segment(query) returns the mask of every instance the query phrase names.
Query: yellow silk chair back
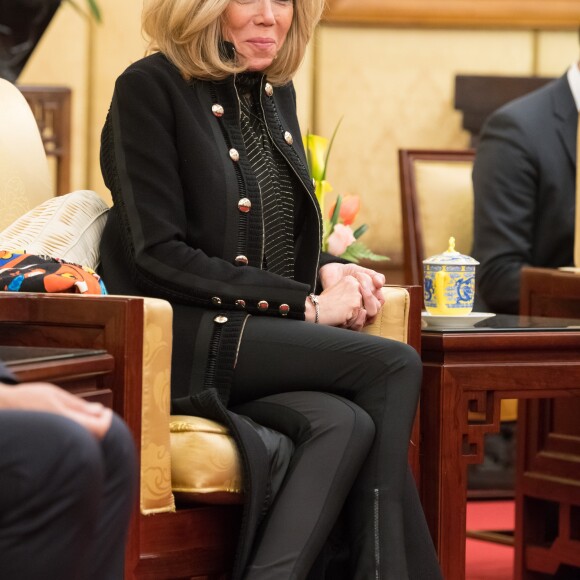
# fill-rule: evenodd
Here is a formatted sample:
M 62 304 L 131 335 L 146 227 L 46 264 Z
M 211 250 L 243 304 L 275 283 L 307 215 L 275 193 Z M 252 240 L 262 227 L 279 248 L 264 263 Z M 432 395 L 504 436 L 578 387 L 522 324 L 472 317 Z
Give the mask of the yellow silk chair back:
M 423 259 L 447 250 L 449 237 L 453 236 L 456 240 L 456 249 L 462 253 L 470 254 L 473 237 L 473 192 L 471 176 L 474 154 L 474 150 L 399 150 L 399 160 L 403 237 L 405 284 L 423 284 Z
M 0 231 L 29 210 L 53 195 L 53 188 L 48 164 L 44 148 L 37 124 L 28 104 L 19 89 L 5 79 L 0 79 Z

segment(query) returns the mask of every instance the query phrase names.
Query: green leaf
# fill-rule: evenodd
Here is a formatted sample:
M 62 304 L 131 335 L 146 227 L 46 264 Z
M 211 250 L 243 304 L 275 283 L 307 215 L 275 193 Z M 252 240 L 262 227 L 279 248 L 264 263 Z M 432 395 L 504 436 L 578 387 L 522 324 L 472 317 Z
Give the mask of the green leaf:
M 328 220 L 324 220 L 323 223 L 323 234 L 322 247 L 322 251 L 328 251 L 328 238 L 331 232 L 332 227 L 331 229 L 330 223 Z
M 98 23 L 102 22 L 101 12 L 100 11 L 99 7 L 96 2 L 96 0 L 88 0 L 89 7 L 93 16 Z
M 340 257 L 348 260 L 357 263 L 362 259 L 372 260 L 373 261 L 390 260 L 390 258 L 386 256 L 375 254 L 361 242 L 353 242 Z
M 338 130 L 341 124 L 344 117 L 341 117 L 336 126 L 331 137 L 327 151 L 326 157 L 324 163 L 324 168 L 322 178 L 321 180 L 324 181 L 326 178 L 328 163 L 333 144 Z
M 337 197 L 335 206 L 334 210 L 330 219 L 330 231 L 331 233 L 334 228 L 334 227 L 338 221 L 338 219 L 340 215 L 340 209 L 342 202 L 342 196 L 339 194 Z
M 361 237 L 368 229 L 368 225 L 367 224 L 363 224 L 357 228 L 353 233 L 354 238 L 357 239 Z
M 90 15 L 94 18 L 96 22 L 101 23 L 102 21 L 101 12 L 96 0 L 87 0 L 88 7 Z M 81 14 L 86 17 L 88 15 L 81 8 L 75 0 L 64 0 L 72 7 Z

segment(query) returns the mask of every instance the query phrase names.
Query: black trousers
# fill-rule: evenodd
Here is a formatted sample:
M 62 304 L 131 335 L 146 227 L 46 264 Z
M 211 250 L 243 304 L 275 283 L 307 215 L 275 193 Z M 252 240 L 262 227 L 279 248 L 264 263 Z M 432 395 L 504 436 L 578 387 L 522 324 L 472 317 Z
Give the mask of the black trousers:
M 99 441 L 85 429 L 71 420 L 49 413 L 2 410 L 0 414 L 0 579 L 10 580 L 121 580 L 123 575 L 125 539 L 136 487 L 137 468 L 133 440 L 127 428 L 118 417 L 114 417 L 111 428 L 103 440 Z
M 441 575 L 435 552 L 408 466 L 407 457 L 410 433 L 417 406 L 422 370 L 420 358 L 409 345 L 346 330 L 294 321 L 253 317 L 247 322 L 239 352 L 230 402 L 234 409 L 293 438 L 300 452 L 295 454 L 285 481 L 265 522 L 247 576 L 247 580 L 301 580 L 306 578 L 343 508 L 346 516 L 350 553 L 348 579 L 353 580 L 439 580 Z M 321 398 L 308 399 L 307 393 Z M 299 438 L 308 431 L 312 436 Z

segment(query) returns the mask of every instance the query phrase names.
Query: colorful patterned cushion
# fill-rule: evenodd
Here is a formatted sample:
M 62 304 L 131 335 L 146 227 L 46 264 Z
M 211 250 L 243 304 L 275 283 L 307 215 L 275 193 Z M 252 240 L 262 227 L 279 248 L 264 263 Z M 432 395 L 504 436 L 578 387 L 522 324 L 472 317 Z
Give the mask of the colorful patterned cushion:
M 49 257 L 3 250 L 0 250 L 0 290 L 18 292 L 43 292 L 94 294 L 106 294 L 107 292 L 103 283 L 100 278 L 92 269 Z

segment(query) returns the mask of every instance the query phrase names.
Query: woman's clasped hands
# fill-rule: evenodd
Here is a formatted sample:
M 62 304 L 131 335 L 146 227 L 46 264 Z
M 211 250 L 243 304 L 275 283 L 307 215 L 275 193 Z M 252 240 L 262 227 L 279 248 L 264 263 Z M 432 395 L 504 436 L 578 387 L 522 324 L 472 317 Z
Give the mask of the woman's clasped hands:
M 372 323 L 384 303 L 383 293 L 381 289 L 385 282 L 385 276 L 370 269 L 354 264 L 331 263 L 320 268 L 319 273 L 321 283 L 323 290 L 318 298 L 319 304 L 319 323 L 359 331 L 366 325 Z M 313 306 L 308 299 L 306 306 L 306 320 L 314 321 L 315 314 Z

